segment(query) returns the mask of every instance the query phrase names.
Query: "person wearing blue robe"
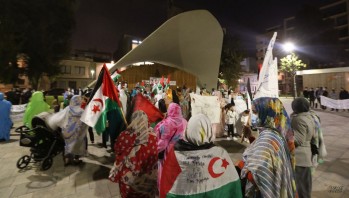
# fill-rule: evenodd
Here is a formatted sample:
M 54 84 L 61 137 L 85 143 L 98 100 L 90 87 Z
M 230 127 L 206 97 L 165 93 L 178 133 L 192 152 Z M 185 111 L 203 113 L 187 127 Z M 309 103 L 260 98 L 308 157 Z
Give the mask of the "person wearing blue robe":
M 11 102 L 10 102 L 5 99 L 4 100 L 4 95 L 1 91 L 0 93 L 0 141 L 5 140 L 5 141 L 9 141 L 10 137 L 10 130 L 13 124 L 11 118 L 10 119 L 11 106 L 12 106 Z

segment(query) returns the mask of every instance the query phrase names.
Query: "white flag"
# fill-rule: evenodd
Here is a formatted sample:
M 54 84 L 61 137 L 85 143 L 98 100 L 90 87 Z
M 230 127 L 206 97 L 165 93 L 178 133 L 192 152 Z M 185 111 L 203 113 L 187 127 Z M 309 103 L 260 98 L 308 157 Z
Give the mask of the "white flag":
M 256 93 L 255 94 L 254 99 L 261 97 L 278 97 L 278 77 L 277 62 L 277 58 L 273 59 L 273 57 L 272 52 L 275 41 L 276 40 L 277 32 L 275 32 L 268 46 L 267 52 L 266 52 L 261 71 L 260 71 L 258 84 L 257 85 Z

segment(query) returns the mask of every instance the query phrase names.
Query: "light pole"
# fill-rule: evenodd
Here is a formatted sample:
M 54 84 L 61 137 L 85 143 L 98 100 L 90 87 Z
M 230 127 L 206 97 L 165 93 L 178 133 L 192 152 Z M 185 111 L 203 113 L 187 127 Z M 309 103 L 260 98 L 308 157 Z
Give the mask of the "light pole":
M 297 96 L 296 79 L 296 69 L 294 67 L 296 66 L 293 64 L 292 55 L 290 54 L 286 56 L 288 57 L 286 58 L 290 59 L 292 65 L 291 66 L 292 70 L 291 68 L 291 74 L 293 78 L 294 97 L 295 99 Z M 289 53 L 293 53 L 294 49 L 295 49 L 295 45 L 293 43 L 289 42 L 288 42 L 286 43 L 285 43 L 283 47 L 285 51 Z

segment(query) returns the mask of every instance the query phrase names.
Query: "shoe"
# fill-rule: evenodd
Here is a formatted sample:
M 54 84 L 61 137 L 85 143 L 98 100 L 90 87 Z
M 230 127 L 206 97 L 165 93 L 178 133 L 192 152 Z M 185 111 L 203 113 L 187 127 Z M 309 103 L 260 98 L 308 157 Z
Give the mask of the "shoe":
M 227 137 L 227 140 L 231 140 L 231 137 Z
M 239 139 L 237 137 L 233 137 L 233 140 L 236 141 Z
M 74 159 L 73 161 L 73 165 L 78 165 L 82 163 L 83 161 L 78 159 Z
M 98 143 L 97 145 L 101 148 L 104 148 L 102 147 L 107 148 L 107 145 L 102 143 Z
M 94 144 L 94 141 L 91 141 L 92 144 Z
M 111 149 L 108 149 L 107 152 L 109 153 L 113 153 L 115 151 Z

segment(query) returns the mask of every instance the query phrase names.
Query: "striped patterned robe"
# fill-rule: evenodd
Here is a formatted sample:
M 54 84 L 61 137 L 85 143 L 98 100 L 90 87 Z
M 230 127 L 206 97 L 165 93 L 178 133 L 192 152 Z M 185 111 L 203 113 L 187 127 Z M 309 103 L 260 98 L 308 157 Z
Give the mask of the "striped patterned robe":
M 257 140 L 250 145 L 243 154 L 243 158 L 245 165 L 241 174 L 244 178 L 249 170 L 250 171 L 257 186 L 260 191 L 263 198 L 291 198 L 296 197 L 296 190 L 294 176 L 291 161 L 290 153 L 288 149 L 287 144 L 283 137 L 276 131 L 268 128 L 263 128 L 260 133 L 260 135 Z

